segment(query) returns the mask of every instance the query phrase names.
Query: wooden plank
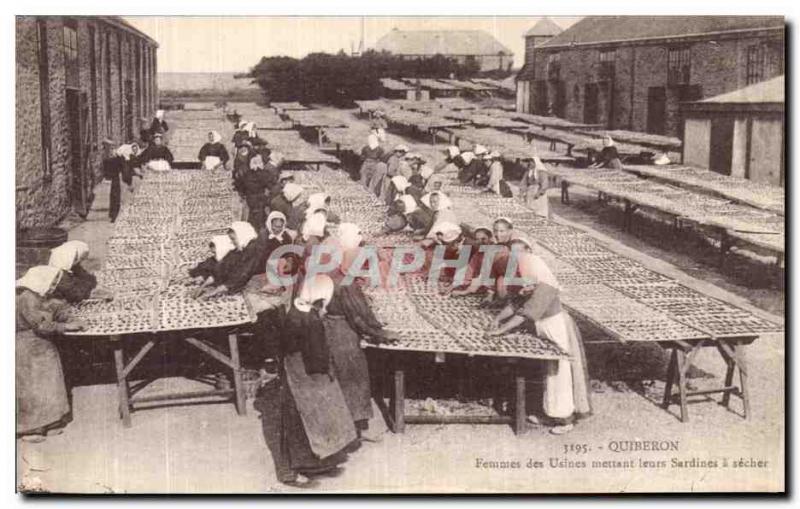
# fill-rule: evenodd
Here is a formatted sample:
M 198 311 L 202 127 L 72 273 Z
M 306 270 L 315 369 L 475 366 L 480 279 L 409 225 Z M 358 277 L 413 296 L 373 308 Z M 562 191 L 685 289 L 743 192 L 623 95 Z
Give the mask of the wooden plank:
M 240 415 L 246 415 L 246 408 L 245 397 L 238 345 L 238 334 L 229 334 L 228 337 L 233 373 L 235 393 L 235 401 L 237 413 Z
M 128 386 L 124 371 L 124 355 L 122 342 L 120 336 L 112 336 L 111 339 L 114 350 L 114 356 L 119 402 L 119 411 L 123 422 L 123 426 L 127 428 L 131 427 L 131 409 L 129 399 Z

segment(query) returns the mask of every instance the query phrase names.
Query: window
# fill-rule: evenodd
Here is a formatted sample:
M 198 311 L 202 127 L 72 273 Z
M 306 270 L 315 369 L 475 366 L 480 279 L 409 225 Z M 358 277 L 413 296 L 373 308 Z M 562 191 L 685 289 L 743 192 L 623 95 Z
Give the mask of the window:
M 599 50 L 599 81 L 611 80 L 614 76 L 616 55 L 616 50 L 614 49 Z
M 48 183 L 51 178 L 51 127 L 49 81 L 48 35 L 46 17 L 39 17 L 37 21 L 38 56 L 40 100 L 41 122 L 41 138 L 43 179 Z
M 749 85 L 777 76 L 783 72 L 783 51 L 779 42 L 764 42 L 754 45 L 748 46 L 747 50 L 746 73 L 746 83 Z
M 679 48 L 670 48 L 668 51 L 668 86 L 688 85 L 690 81 L 691 55 L 690 47 L 681 47 Z
M 547 66 L 547 75 L 549 80 L 556 81 L 560 79 L 560 53 L 553 53 L 548 55 Z
M 79 87 L 79 74 L 78 53 L 77 24 L 75 20 L 65 19 L 63 27 L 63 48 L 65 68 L 65 76 L 66 86 L 75 88 Z

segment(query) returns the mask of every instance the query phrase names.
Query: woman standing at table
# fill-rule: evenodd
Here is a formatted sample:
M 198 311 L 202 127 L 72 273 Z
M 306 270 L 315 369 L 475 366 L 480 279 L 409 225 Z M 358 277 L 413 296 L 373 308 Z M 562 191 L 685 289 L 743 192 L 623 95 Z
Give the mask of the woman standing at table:
M 377 433 L 369 433 L 369 420 L 373 415 L 368 365 L 366 356 L 360 345 L 362 335 L 374 344 L 392 342 L 396 336 L 384 330 L 382 325 L 371 310 L 359 283 L 355 281 L 344 281 L 352 264 L 359 255 L 363 239 L 358 226 L 352 223 L 342 223 L 339 227 L 335 238 L 331 238 L 328 244 L 336 247 L 342 258 L 339 268 L 330 275 L 335 284 L 335 290 L 324 319 L 325 330 L 330 342 L 330 349 L 335 372 L 359 436 L 363 440 L 374 442 L 381 440 Z
M 378 136 L 374 134 L 370 134 L 367 139 L 367 145 L 362 148 L 361 155 L 363 162 L 360 171 L 360 182 L 362 186 L 367 187 L 373 176 L 376 168 L 379 164 L 384 165 L 385 152 L 381 146 Z
M 164 110 L 157 110 L 150 127 L 149 133 L 151 138 L 158 134 L 164 135 L 169 129 L 168 123 L 164 120 Z
M 158 169 L 162 171 L 172 164 L 174 159 L 173 155 L 167 146 L 163 144 L 163 135 L 159 133 L 152 135 L 151 144 L 143 151 L 139 157 L 139 162 L 146 167 L 150 165 L 150 163 L 157 163 Z M 157 161 L 164 161 L 168 164 L 159 163 Z
M 326 332 L 324 318 L 334 293 L 334 283 L 329 276 L 319 275 L 311 280 L 305 280 L 299 295 L 293 302 L 281 329 L 279 352 L 279 378 L 259 390 L 254 406 L 261 414 L 263 434 L 273 460 L 278 481 L 291 486 L 311 488 L 314 482 L 308 477 L 335 472 L 338 466 L 347 460 L 345 449 L 358 438 L 352 418 L 331 362 L 330 338 Z
M 198 157 L 202 165 L 203 169 L 215 169 L 221 165 L 224 170 L 229 159 L 229 155 L 227 150 L 221 142 L 222 136 L 216 131 L 209 131 L 208 136 L 208 142 L 201 147 Z
M 533 167 L 529 168 L 523 176 L 520 182 L 520 191 L 527 206 L 532 209 L 537 216 L 550 219 L 549 202 L 547 194 L 546 177 L 543 173 L 548 169 L 538 156 L 533 159 L 534 163 Z
M 23 277 L 16 281 L 16 400 L 17 412 L 16 435 L 30 442 L 42 442 L 48 434 L 57 434 L 69 422 L 71 410 L 61 362 L 57 348 L 51 341 L 53 336 L 70 331 L 78 331 L 84 328 L 84 324 L 77 320 L 68 320 L 62 304 L 52 298 L 63 272 L 54 266 L 35 266 L 27 271 Z
M 554 434 L 563 434 L 572 430 L 576 419 L 588 416 L 591 412 L 588 379 L 582 341 L 579 330 L 568 313 L 562 309 L 559 296 L 560 288 L 555 277 L 543 259 L 533 253 L 530 242 L 519 237 L 511 242 L 511 256 L 515 257 L 519 267 L 519 274 L 525 282 L 523 287 L 513 293 L 510 302 L 500 311 L 487 332 L 487 336 L 499 336 L 527 324 L 535 327 L 536 334 L 553 342 L 573 359 L 548 361 L 545 379 L 544 412 L 553 425 L 550 432 Z M 529 421 L 538 422 L 535 416 L 530 416 Z

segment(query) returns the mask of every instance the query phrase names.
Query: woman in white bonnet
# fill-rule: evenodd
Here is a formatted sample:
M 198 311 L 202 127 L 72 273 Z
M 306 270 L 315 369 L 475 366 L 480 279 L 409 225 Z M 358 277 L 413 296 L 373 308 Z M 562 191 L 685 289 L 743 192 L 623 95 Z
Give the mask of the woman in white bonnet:
M 614 140 L 609 136 L 607 135 L 603 137 L 603 148 L 597 158 L 596 162 L 590 166 L 593 168 L 606 168 L 621 169 L 623 168 Z

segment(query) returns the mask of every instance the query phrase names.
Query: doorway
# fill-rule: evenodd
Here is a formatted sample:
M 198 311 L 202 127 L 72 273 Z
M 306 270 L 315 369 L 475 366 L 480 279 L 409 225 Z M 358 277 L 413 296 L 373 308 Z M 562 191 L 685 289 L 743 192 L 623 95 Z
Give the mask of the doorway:
M 595 83 L 589 83 L 584 86 L 584 118 L 583 120 L 585 124 L 598 124 L 598 111 L 599 89 L 598 85 Z
M 86 94 L 78 89 L 66 88 L 66 108 L 69 136 L 71 184 L 70 194 L 73 208 L 80 216 L 85 217 L 88 213 L 92 196 L 93 179 L 87 172 L 91 133 L 88 125 L 89 115 L 89 108 Z
M 666 91 L 665 87 L 650 87 L 648 90 L 647 129 L 647 133 L 658 134 L 664 134 L 666 127 Z
M 709 170 L 725 175 L 730 175 L 731 171 L 733 150 L 734 126 L 734 118 L 715 118 L 711 120 L 710 139 Z

